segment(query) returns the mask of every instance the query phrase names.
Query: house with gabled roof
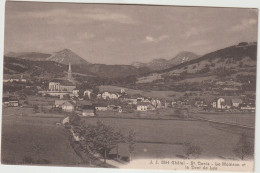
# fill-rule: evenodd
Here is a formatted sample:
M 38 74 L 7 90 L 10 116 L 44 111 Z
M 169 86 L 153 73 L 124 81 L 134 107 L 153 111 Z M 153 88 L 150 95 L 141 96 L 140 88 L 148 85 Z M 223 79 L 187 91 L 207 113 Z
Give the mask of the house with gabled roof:
M 96 112 L 95 107 L 94 105 L 84 105 L 81 107 L 82 111 L 82 116 L 95 116 Z
M 73 112 L 76 108 L 76 103 L 75 103 L 72 101 L 66 101 L 68 102 L 64 102 L 61 107 L 63 111 L 69 112 Z

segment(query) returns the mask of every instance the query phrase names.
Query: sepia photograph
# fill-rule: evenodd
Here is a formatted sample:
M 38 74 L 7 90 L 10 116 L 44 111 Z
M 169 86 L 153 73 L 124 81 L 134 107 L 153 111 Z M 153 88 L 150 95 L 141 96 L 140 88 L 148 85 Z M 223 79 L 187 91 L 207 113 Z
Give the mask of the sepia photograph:
M 258 8 L 250 8 L 160 5 L 56 2 L 5 1 L 2 85 L 1 160 L 2 165 L 50 166 L 94 168 L 145 169 L 199 171 L 224 171 L 253 172 L 255 163 L 256 76 L 257 68 Z

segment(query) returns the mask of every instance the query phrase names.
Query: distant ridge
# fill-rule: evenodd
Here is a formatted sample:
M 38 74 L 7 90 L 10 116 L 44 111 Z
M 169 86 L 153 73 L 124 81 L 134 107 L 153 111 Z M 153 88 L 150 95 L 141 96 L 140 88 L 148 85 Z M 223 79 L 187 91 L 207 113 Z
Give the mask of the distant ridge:
M 199 57 L 199 56 L 194 53 L 186 51 L 185 51 L 178 53 L 176 56 L 169 60 L 164 59 L 162 58 L 154 59 L 151 61 L 147 63 L 135 62 L 131 64 L 133 66 L 137 68 L 146 67 L 152 70 L 158 71 L 156 70 L 162 70 L 167 69 L 179 64 L 195 59 Z
M 49 56 L 50 58 L 51 54 L 44 53 L 34 52 L 9 52 L 4 55 L 7 57 L 11 57 L 23 59 L 34 61 L 45 61 Z

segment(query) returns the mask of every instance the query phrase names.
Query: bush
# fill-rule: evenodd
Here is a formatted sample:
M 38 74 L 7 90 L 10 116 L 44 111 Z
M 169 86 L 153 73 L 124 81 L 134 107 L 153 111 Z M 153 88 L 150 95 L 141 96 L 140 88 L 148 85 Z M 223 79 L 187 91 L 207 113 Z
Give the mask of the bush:
M 51 162 L 49 160 L 45 159 L 39 159 L 41 160 L 37 160 L 36 163 L 39 164 L 50 164 Z
M 33 158 L 29 156 L 25 156 L 23 159 L 23 163 L 26 164 L 33 164 L 34 162 Z
M 34 113 L 39 113 L 40 111 L 38 105 L 34 105 L 33 109 Z
M 184 152 L 188 159 L 190 155 L 195 156 L 199 156 L 202 152 L 203 151 L 202 148 L 196 145 L 191 143 L 192 142 L 186 142 L 183 144 L 184 148 Z
M 237 157 L 238 157 L 242 160 L 246 159 L 245 158 L 245 157 L 252 156 L 254 153 L 254 145 L 251 143 L 247 141 L 247 136 L 244 134 L 241 135 L 236 147 L 235 147 L 233 151 Z

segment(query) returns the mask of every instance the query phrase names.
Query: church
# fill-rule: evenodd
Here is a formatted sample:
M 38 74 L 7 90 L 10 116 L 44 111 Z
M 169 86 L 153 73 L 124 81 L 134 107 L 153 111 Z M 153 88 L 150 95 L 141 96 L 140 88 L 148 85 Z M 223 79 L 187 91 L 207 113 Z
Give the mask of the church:
M 72 92 L 76 87 L 75 82 L 72 76 L 72 72 L 71 65 L 69 62 L 69 66 L 67 79 L 54 79 L 49 82 L 49 91 L 60 92 Z

